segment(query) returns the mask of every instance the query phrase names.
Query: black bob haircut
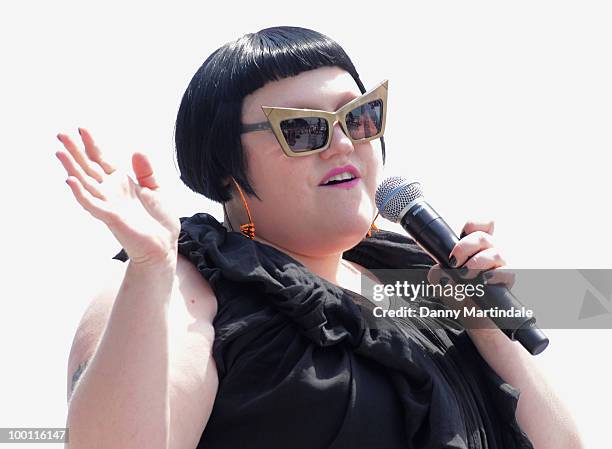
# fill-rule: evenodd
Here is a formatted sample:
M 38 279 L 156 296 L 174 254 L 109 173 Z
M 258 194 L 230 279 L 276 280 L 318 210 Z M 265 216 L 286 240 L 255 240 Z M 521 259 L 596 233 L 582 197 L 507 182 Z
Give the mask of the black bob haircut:
M 362 94 L 367 92 L 352 62 L 340 45 L 330 38 L 316 31 L 300 27 L 280 26 L 265 29 L 245 35 L 220 47 L 207 58 L 192 78 L 182 98 L 175 126 L 176 156 L 180 172 L 180 179 L 192 190 L 216 202 L 225 202 L 231 198 L 230 187 L 223 184 L 223 179 L 232 175 L 244 191 L 259 198 L 249 182 L 246 173 L 246 161 L 240 139 L 242 105 L 244 97 L 271 81 L 294 76 L 306 71 L 328 66 L 336 66 L 351 74 Z M 385 160 L 385 143 L 381 136 L 383 164 Z

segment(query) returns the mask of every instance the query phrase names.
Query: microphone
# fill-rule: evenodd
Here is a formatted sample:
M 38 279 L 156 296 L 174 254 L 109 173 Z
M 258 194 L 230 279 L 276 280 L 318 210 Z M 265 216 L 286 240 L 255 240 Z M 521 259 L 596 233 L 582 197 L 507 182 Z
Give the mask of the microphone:
M 376 192 L 375 201 L 381 216 L 386 219 L 395 223 L 399 222 L 404 229 L 428 254 L 444 268 L 452 268 L 448 261 L 448 256 L 459 239 L 449 226 L 431 206 L 424 199 L 420 183 L 416 182 L 408 182 L 404 177 L 389 177 L 379 185 Z M 518 341 L 525 349 L 533 355 L 541 353 L 549 344 L 549 340 L 546 336 L 536 325 L 535 317 L 526 317 L 519 313 L 514 313 L 504 317 L 491 317 L 491 319 L 507 337 L 514 341 Z M 497 285 L 484 285 L 485 294 L 481 297 L 475 296 L 471 297 L 476 304 L 484 308 L 497 307 L 501 310 L 509 311 L 513 309 L 521 310 L 523 306 L 520 302 L 505 286 Z M 450 272 L 456 282 L 462 282 L 466 281 Z

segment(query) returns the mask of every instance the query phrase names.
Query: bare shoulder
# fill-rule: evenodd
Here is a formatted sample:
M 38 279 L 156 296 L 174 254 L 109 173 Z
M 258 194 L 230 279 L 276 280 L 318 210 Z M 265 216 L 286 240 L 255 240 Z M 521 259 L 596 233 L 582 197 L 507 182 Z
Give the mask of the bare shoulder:
M 211 324 L 217 312 L 217 304 L 216 297 L 208 282 L 197 269 L 194 264 L 185 257 L 179 254 L 177 264 L 175 288 L 175 293 L 173 296 L 171 307 L 177 307 L 185 312 L 188 319 L 208 324 Z M 174 311 L 177 309 L 170 309 Z

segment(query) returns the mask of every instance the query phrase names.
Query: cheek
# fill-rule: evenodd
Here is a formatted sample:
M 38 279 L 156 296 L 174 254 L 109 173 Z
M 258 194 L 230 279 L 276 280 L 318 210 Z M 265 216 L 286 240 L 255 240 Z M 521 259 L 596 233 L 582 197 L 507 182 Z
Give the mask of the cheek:
M 307 158 L 301 158 L 289 159 L 283 153 L 279 147 L 277 152 L 267 153 L 269 158 L 255 156 L 249 160 L 249 172 L 253 181 L 255 189 L 262 202 L 255 200 L 260 208 L 268 212 L 272 210 L 277 214 L 288 209 L 294 209 L 299 206 L 303 206 L 303 200 L 307 197 L 312 181 L 308 176 L 312 173 L 312 169 Z
M 306 186 L 306 181 L 301 173 L 295 173 L 288 171 L 282 167 L 276 167 L 276 169 L 270 172 L 268 176 L 263 176 L 260 183 L 261 187 L 257 190 L 258 194 L 262 201 L 262 205 L 267 208 L 273 208 L 280 211 L 283 208 L 291 208 L 300 204 L 307 195 Z
M 302 229 L 310 227 L 308 223 L 313 214 L 312 212 L 316 205 L 313 201 L 313 195 L 305 177 L 306 170 L 294 170 L 294 167 L 288 167 L 285 163 L 266 166 L 265 176 L 259 176 L 259 188 L 255 189 L 262 201 L 253 198 L 251 209 L 256 225 L 260 230 L 261 234 L 285 247 L 291 247 L 297 244 L 290 235 L 286 235 L 280 229 L 291 229 L 295 235 L 303 235 Z
M 367 180 L 366 185 L 369 193 L 374 195 L 378 185 L 382 182 L 383 172 L 383 168 L 382 153 L 380 143 L 376 142 L 369 151 L 365 152 L 364 161 L 367 171 Z

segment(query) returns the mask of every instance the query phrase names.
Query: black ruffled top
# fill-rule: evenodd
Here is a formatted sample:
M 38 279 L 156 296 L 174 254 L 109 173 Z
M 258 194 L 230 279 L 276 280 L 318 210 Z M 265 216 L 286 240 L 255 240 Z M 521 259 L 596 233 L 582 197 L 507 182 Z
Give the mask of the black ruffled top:
M 218 312 L 213 322 L 216 334 L 212 350 L 219 377 L 219 387 L 211 415 L 196 449 L 393 449 L 397 448 L 534 449 L 515 417 L 519 391 L 501 379 L 482 358 L 466 332 L 459 326 L 436 326 L 426 329 L 391 320 L 378 319 L 374 329 L 364 317 L 372 303 L 360 295 L 335 285 L 312 273 L 298 261 L 271 246 L 251 240 L 236 232 L 229 232 L 210 214 L 198 213 L 190 217 L 182 217 L 178 251 L 192 262 L 209 283 L 218 298 Z M 434 261 L 408 237 L 381 229 L 342 256 L 369 269 L 429 267 Z M 113 258 L 125 261 L 128 255 L 122 250 Z

